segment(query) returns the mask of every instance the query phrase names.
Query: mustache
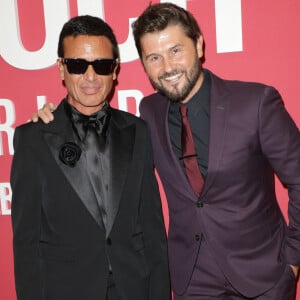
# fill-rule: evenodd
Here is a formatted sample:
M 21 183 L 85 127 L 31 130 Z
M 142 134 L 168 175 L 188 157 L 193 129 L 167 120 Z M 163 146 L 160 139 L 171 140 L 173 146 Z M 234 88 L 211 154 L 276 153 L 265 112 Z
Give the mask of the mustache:
M 165 72 L 157 78 L 160 80 L 165 79 L 166 79 L 166 78 L 174 76 L 183 72 L 183 70 L 175 69 L 177 70 L 174 70 L 170 72 Z

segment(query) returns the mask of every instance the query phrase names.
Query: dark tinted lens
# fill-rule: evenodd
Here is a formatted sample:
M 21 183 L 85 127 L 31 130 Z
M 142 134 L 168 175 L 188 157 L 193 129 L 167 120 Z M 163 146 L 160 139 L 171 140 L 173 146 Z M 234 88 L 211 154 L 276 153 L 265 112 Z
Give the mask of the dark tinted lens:
M 78 74 L 84 74 L 86 71 L 89 64 L 86 60 L 82 59 L 64 59 L 64 61 L 63 61 L 67 66 L 68 71 L 69 73 Z
M 67 67 L 68 72 L 72 74 L 84 74 L 90 64 L 93 66 L 95 72 L 99 75 L 108 75 L 112 73 L 114 68 L 117 62 L 113 59 L 100 59 L 90 62 L 83 59 L 64 58 L 62 61 Z
M 96 73 L 100 75 L 108 75 L 112 73 L 115 66 L 115 60 L 113 59 L 100 59 L 92 62 L 93 67 Z

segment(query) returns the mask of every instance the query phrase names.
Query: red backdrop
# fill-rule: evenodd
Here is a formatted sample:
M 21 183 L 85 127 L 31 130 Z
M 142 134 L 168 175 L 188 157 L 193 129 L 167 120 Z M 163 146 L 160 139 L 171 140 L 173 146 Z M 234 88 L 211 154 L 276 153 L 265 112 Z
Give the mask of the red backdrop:
M 13 133 L 16 126 L 27 121 L 33 112 L 45 101 L 59 102 L 65 95 L 65 91 L 60 81 L 55 63 L 57 40 L 62 24 L 70 17 L 80 14 L 91 14 L 104 18 L 114 29 L 120 45 L 122 63 L 118 83 L 111 105 L 138 115 L 138 104 L 142 97 L 153 91 L 144 73 L 135 51 L 129 24 L 149 4 L 149 0 L 25 0 L 19 1 L 1 0 L 0 7 L 0 299 L 15 300 L 12 254 L 12 239 L 10 215 L 11 193 L 9 182 L 10 167 L 13 153 L 12 144 Z M 299 38 L 300 18 L 300 0 L 294 0 L 214 0 L 173 0 L 173 2 L 186 8 L 194 14 L 201 26 L 206 43 L 206 59 L 205 66 L 220 76 L 226 78 L 261 82 L 275 86 L 283 96 L 287 109 L 299 127 L 300 123 L 300 114 L 297 102 L 300 93 L 297 72 L 300 68 L 300 42 Z M 283 213 L 287 218 L 287 193 L 277 181 L 277 193 Z M 168 213 L 163 191 L 161 188 L 165 219 L 168 226 Z M 296 299 L 300 300 L 300 291 Z

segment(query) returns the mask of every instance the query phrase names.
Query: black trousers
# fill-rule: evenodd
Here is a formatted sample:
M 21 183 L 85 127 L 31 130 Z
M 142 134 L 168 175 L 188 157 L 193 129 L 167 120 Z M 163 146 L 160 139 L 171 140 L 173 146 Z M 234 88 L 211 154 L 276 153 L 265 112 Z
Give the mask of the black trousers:
M 106 299 L 107 300 L 120 300 L 120 295 L 119 297 L 118 291 L 113 278 L 113 275 L 110 271 L 109 275 L 107 288 Z

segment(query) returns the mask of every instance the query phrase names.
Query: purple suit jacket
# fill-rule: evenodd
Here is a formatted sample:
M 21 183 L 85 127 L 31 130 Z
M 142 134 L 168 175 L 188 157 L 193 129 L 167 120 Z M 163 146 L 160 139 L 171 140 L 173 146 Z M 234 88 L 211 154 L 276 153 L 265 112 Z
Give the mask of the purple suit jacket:
M 167 197 L 169 210 L 169 232 L 168 236 L 170 269 L 173 288 L 176 293 L 183 293 L 188 286 L 200 244 L 199 235 L 204 237 L 213 256 L 229 281 L 238 291 L 249 297 L 257 296 L 272 287 L 280 277 L 286 264 L 300 265 L 300 135 L 298 129 L 285 109 L 280 95 L 274 88 L 256 83 L 222 80 L 210 72 L 211 81 L 209 152 L 208 173 L 201 196 L 198 200 L 190 186 L 177 158 L 173 152 L 168 129 L 168 118 L 169 100 L 157 93 L 143 99 L 140 106 L 141 117 L 148 122 L 151 132 L 155 164 L 161 179 Z M 289 225 L 288 227 L 278 205 L 275 193 L 274 172 L 288 189 L 289 195 Z

